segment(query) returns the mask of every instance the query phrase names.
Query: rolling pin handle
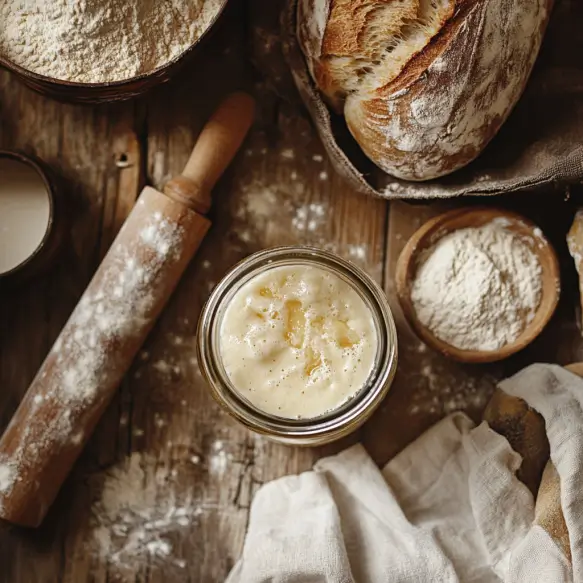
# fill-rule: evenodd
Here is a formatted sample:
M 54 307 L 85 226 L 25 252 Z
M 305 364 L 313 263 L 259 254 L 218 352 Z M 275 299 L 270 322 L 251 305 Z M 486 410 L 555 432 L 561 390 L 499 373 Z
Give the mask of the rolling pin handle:
M 164 194 L 202 214 L 206 214 L 211 205 L 211 191 L 220 177 L 235 155 L 253 122 L 255 103 L 251 96 L 241 91 L 230 95 L 221 103 L 204 127 L 196 143 L 182 174 L 170 180 L 164 188 Z

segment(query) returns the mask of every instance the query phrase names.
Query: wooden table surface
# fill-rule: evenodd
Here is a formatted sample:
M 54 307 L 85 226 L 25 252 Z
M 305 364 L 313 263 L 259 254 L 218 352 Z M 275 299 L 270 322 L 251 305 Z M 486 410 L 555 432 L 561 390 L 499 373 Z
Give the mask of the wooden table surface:
M 580 197 L 576 192 L 517 195 L 487 202 L 511 207 L 537 220 L 558 250 L 561 260 L 563 294 L 557 314 L 540 338 L 524 352 L 501 364 L 480 367 L 457 365 L 428 350 L 409 330 L 394 299 L 393 278 L 396 259 L 407 238 L 426 218 L 449 207 L 474 201 L 414 205 L 369 198 L 352 191 L 333 171 L 305 113 L 290 96 L 289 78 L 282 74 L 277 35 L 273 35 L 278 2 L 252 0 L 233 4 L 213 38 L 177 78 L 138 101 L 95 107 L 61 104 L 25 89 L 11 74 L 0 72 L 0 149 L 18 149 L 41 156 L 63 179 L 71 223 L 60 259 L 49 274 L 13 292 L 0 291 L 0 430 L 4 427 L 146 182 L 158 187 L 182 169 L 199 129 L 220 98 L 232 89 L 244 88 L 256 93 L 260 115 L 243 149 L 215 191 L 213 227 L 127 377 L 41 528 L 33 531 L 0 525 L 0 583 L 145 581 L 173 583 L 223 581 L 241 551 L 253 495 L 262 484 L 277 477 L 309 469 L 316 459 L 360 440 L 379 464 L 387 461 L 426 428 L 452 410 L 464 410 L 477 420 L 497 380 L 536 360 L 566 363 L 583 360 L 576 274 L 566 248 L 565 235 Z M 384 287 L 391 301 L 398 326 L 400 359 L 396 381 L 380 410 L 356 435 L 325 448 L 303 449 L 281 446 L 251 434 L 218 408 L 200 376 L 194 352 L 197 318 L 209 291 L 235 262 L 256 250 L 280 244 L 309 244 L 329 249 L 359 264 Z M 103 476 L 128 467 L 131 453 L 144 483 L 127 485 L 137 499 L 147 487 L 152 502 L 166 509 L 169 500 L 186 501 L 197 510 L 162 533 L 168 547 L 119 561 L 114 548 L 105 553 L 95 521 L 96 507 L 107 493 Z

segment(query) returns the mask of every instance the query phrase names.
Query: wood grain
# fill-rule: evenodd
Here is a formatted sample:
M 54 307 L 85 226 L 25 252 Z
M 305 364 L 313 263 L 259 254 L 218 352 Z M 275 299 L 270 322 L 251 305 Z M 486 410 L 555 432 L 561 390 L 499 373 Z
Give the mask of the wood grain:
M 122 210 L 130 208 L 138 193 L 138 175 L 132 167 L 140 168 L 140 156 L 134 128 L 134 111 L 132 105 L 120 105 L 95 110 L 59 104 L 39 96 L 18 84 L 10 74 L 0 72 L 0 143 L 2 148 L 19 149 L 38 155 L 56 171 L 61 182 L 72 222 L 60 257 L 48 276 L 0 298 L 0 383 L 4 388 L 0 393 L 0 421 L 3 429 L 39 366 L 87 284 L 105 247 L 109 245 L 120 224 L 119 218 Z M 41 529 L 28 531 L 3 527 L 1 532 L 0 563 L 3 567 L 0 580 L 14 582 L 19 581 L 44 582 L 62 581 L 64 576 L 64 544 L 67 528 L 64 511 L 67 507 L 67 491 L 71 485 L 69 481 L 63 494 Z M 118 153 L 126 145 L 129 167 L 121 169 L 116 164 Z

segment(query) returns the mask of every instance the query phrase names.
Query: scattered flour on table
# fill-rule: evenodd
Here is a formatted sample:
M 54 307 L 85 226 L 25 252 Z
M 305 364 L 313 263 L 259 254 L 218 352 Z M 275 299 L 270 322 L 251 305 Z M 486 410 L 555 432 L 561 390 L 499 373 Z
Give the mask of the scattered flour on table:
M 482 413 L 503 373 L 500 368 L 489 368 L 487 372 L 482 369 L 458 364 L 433 351 L 420 341 L 410 332 L 403 331 L 399 348 L 399 385 L 407 387 L 407 414 L 414 416 L 431 416 L 437 419 L 455 411 L 464 411 L 472 415 Z
M 308 204 L 297 207 L 291 221 L 292 226 L 297 230 L 302 231 L 307 229 L 309 231 L 315 231 L 326 223 L 326 206 L 321 203 L 310 203 Z
M 168 360 L 160 359 L 155 362 L 151 365 L 152 369 L 163 375 L 168 376 L 173 374 L 178 376 L 181 372 L 181 368 L 177 365 L 172 363 Z
M 446 415 L 456 411 L 482 411 L 490 398 L 497 383 L 497 378 L 490 374 L 486 374 L 482 371 L 472 372 L 443 361 L 441 356 L 426 351 L 419 357 L 413 357 L 417 366 L 410 365 L 409 382 L 414 388 L 410 395 L 409 413 L 414 415 L 419 414 Z
M 429 328 L 437 337 L 455 347 L 466 350 L 496 350 L 516 340 L 534 316 L 540 302 L 542 290 L 541 267 L 535 254 L 519 235 L 505 228 L 505 223 L 499 219 L 482 226 L 457 230 L 439 239 L 436 244 L 422 254 L 412 286 L 411 296 L 416 313 L 421 323 Z
M 252 226 L 262 227 L 264 223 L 271 219 L 275 206 L 283 204 L 282 196 L 275 192 L 276 188 L 264 184 L 258 181 L 253 181 L 242 186 L 240 195 L 237 199 L 238 205 L 235 212 L 236 217 L 250 222 Z
M 254 250 L 279 243 L 312 245 L 342 256 L 362 266 L 373 278 L 380 280 L 382 276 L 382 261 L 372 263 L 368 244 L 331 241 L 329 225 L 332 220 L 330 205 L 325 201 L 296 203 L 305 197 L 304 187 L 300 181 L 286 184 L 267 185 L 258 181 L 252 181 L 243 187 L 239 196 L 235 199 L 234 218 L 236 219 L 233 232 L 236 242 L 233 246 L 235 252 L 249 251 L 249 245 Z M 281 227 L 277 241 L 268 235 L 274 226 Z M 289 230 L 284 225 L 285 220 L 289 220 Z M 287 239 L 281 241 L 281 234 Z M 274 221 L 273 216 L 277 216 L 277 222 Z M 350 233 L 354 238 L 358 234 Z
M 231 212 L 233 223 L 228 242 L 230 251 L 237 258 L 259 249 L 280 244 L 292 245 L 297 244 L 312 245 L 345 257 L 365 268 L 375 279 L 380 280 L 382 276 L 382 262 L 371 262 L 372 251 L 366 243 L 359 243 L 359 233 L 348 230 L 349 241 L 333 240 L 335 228 L 330 226 L 336 221 L 328 200 L 309 200 L 309 189 L 315 188 L 304 183 L 302 174 L 292 170 L 290 174 L 276 179 L 272 182 L 266 181 L 265 177 L 251 174 L 239 187 L 239 191 L 233 194 Z M 284 147 L 275 151 L 269 150 L 269 153 L 278 156 L 274 164 L 280 164 L 280 158 L 291 160 L 291 150 L 296 158 L 300 157 L 299 151 Z M 267 149 L 255 148 L 246 149 L 246 154 L 250 157 L 264 156 L 268 153 Z M 309 156 L 312 163 L 323 163 L 324 157 L 320 154 L 314 154 Z M 324 171 L 317 171 L 316 176 L 321 180 L 328 180 L 328 174 Z
M 209 472 L 213 475 L 223 475 L 227 469 L 229 463 L 232 458 L 231 454 L 226 451 L 224 441 L 218 440 L 213 443 L 208 461 Z
M 348 254 L 350 258 L 362 261 L 366 260 L 367 252 L 368 250 L 366 245 L 361 244 L 359 245 L 348 245 Z
M 154 356 L 148 355 L 148 359 L 142 359 L 134 373 L 134 378 L 154 378 L 157 382 L 161 382 L 165 385 L 195 376 L 201 376 L 196 355 L 196 334 L 182 334 L 168 333 L 166 337 L 166 344 L 163 350 Z
M 172 481 L 173 474 L 167 468 L 157 467 L 157 459 L 140 453 L 133 453 L 125 462 L 91 478 L 91 485 L 101 493 L 91 506 L 91 522 L 94 553 L 115 567 L 122 569 L 142 564 L 145 559 L 167 563 L 183 568 L 186 564 L 184 560 L 174 558 L 172 536 L 192 526 L 205 509 L 188 494 L 179 495 Z
M 0 53 L 14 63 L 36 73 L 59 79 L 78 82 L 102 82 L 124 80 L 153 70 L 178 57 L 203 34 L 223 4 L 222 0 L 167 0 L 160 2 L 153 0 L 3 0 L 0 4 Z

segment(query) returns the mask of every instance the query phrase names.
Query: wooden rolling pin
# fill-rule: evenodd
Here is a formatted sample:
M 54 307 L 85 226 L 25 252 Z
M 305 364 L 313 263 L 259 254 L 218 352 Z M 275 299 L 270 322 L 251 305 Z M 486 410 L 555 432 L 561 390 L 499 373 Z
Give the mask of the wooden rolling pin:
M 135 206 L 36 376 L 0 441 L 0 518 L 26 527 L 39 525 L 141 346 L 208 230 L 210 223 L 204 216 L 210 206 L 210 191 L 237 151 L 252 122 L 254 103 L 249 96 L 239 93 L 232 95 L 222 103 L 205 126 L 181 175 L 171 180 L 161 193 L 150 187 L 144 188 Z

